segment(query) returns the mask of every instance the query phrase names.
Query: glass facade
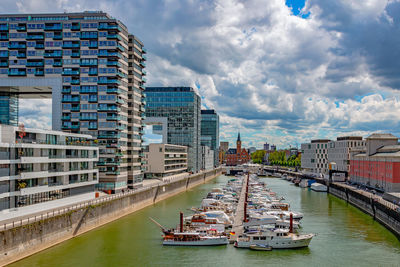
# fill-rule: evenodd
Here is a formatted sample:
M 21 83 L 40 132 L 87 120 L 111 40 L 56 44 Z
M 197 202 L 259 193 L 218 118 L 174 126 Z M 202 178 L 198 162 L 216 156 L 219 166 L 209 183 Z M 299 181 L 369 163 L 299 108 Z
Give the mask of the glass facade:
M 218 148 L 219 140 L 219 117 L 215 110 L 201 110 L 201 135 L 203 140 L 204 141 L 200 144 L 202 145 L 209 146 L 214 152 L 214 166 L 217 166 L 219 163 L 218 159 L 219 147 Z M 209 139 L 210 138 L 203 138 L 204 137 L 211 137 L 211 143 Z
M 61 129 L 66 132 L 89 134 L 97 138 L 100 149 L 100 161 L 105 163 L 99 167 L 100 175 L 100 187 L 103 182 L 107 185 L 115 183 L 114 188 L 120 188 L 122 184 L 130 184 L 141 181 L 142 176 L 140 154 L 143 130 L 144 97 L 143 93 L 145 81 L 145 50 L 141 41 L 129 33 L 125 25 L 103 12 L 82 12 L 82 13 L 14 15 L 0 15 L 0 78 L 21 77 L 32 79 L 36 77 L 61 77 L 62 84 L 60 104 L 62 108 L 61 121 Z M 16 126 L 18 119 L 18 102 L 11 97 L 0 96 L 0 121 Z
M 146 99 L 146 117 L 168 117 L 167 134 L 167 144 L 183 145 L 188 147 L 188 169 L 193 172 L 197 172 L 201 169 L 200 133 L 201 99 L 197 93 L 190 87 L 147 87 L 145 91 Z
M 11 93 L 4 92 L 0 92 L 0 124 L 5 124 L 15 126 L 19 125 L 18 124 L 18 107 L 19 109 L 18 100 L 18 95 Z

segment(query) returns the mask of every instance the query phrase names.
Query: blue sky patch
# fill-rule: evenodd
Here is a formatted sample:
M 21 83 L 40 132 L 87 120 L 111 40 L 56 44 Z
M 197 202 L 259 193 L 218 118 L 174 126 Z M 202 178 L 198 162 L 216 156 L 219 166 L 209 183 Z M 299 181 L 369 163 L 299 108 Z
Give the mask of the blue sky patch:
M 302 8 L 305 6 L 305 1 L 307 0 L 286 0 L 286 5 L 291 8 L 294 15 L 296 16 L 300 16 L 303 18 L 308 18 L 310 14 L 309 12 L 304 14 L 301 13 Z

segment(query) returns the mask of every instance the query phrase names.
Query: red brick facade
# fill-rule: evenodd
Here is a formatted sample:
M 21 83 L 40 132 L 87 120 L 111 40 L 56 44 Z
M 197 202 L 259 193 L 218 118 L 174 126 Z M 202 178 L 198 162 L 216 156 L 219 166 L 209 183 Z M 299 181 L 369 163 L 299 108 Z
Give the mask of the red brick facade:
M 242 148 L 241 149 L 241 145 L 240 134 L 238 134 L 237 144 L 236 151 L 231 149 L 226 153 L 226 165 L 229 166 L 234 166 L 242 164 L 247 163 L 252 159 L 246 149 Z M 237 153 L 232 153 L 232 151 L 235 152 Z

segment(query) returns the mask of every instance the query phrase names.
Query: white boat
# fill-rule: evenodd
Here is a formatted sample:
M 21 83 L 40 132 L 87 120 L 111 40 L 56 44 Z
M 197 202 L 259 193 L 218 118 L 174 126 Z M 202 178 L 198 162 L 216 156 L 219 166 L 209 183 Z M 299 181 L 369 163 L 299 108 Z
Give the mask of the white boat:
M 274 249 L 281 249 L 296 248 L 307 247 L 311 241 L 315 234 L 297 234 L 291 233 L 287 230 L 283 229 L 279 229 L 271 231 L 262 231 L 255 233 L 240 235 L 235 243 L 235 247 L 240 248 L 249 248 L 256 245 L 270 247 Z
M 180 232 L 178 233 L 173 233 L 165 234 L 163 238 L 163 245 L 178 246 L 208 246 L 227 245 L 229 242 L 227 236 L 204 236 L 199 233 L 195 232 Z
M 302 188 L 304 188 L 308 187 L 308 179 L 302 179 L 300 183 L 299 182 L 299 186 Z
M 314 183 L 311 185 L 311 189 L 318 192 L 327 192 L 327 186 L 324 185 L 319 183 Z

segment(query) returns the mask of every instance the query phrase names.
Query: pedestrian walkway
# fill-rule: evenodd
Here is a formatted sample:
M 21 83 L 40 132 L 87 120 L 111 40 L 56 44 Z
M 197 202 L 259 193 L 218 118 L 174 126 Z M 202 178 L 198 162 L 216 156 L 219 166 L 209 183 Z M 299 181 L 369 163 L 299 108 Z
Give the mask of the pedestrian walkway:
M 243 185 L 241 191 L 238 204 L 236 209 L 236 213 L 234 217 L 234 222 L 232 228 L 232 232 L 234 232 L 235 233 L 234 238 L 236 240 L 238 236 L 243 234 L 243 230 L 244 210 L 244 206 L 246 190 L 246 187 L 248 183 L 248 178 L 244 177 L 243 181 Z

